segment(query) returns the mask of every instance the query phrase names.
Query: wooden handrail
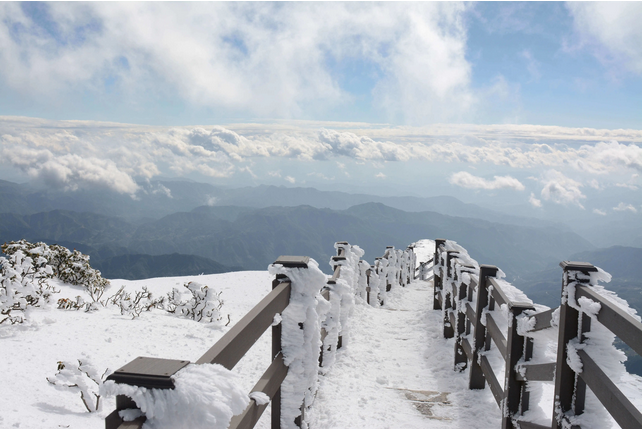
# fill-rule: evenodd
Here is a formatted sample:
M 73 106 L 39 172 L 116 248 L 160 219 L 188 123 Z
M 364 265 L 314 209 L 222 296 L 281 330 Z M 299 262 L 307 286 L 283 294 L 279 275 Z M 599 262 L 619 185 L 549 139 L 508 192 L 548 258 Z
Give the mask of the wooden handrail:
M 275 314 L 281 313 L 287 306 L 289 302 L 291 286 L 290 282 L 283 282 L 276 287 L 222 337 L 202 356 L 196 362 L 197 364 L 212 363 L 219 364 L 231 370 L 273 322 Z

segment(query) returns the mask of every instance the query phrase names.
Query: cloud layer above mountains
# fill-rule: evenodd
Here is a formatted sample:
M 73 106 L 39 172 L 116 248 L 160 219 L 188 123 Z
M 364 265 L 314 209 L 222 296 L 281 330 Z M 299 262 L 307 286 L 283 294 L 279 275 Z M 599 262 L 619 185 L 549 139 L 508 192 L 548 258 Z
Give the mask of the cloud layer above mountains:
M 371 177 L 384 177 L 391 171 L 408 169 L 408 162 L 418 162 L 426 169 L 439 167 L 452 171 L 447 175 L 452 185 L 469 189 L 490 190 L 502 189 L 522 193 L 529 187 L 540 199 L 531 194 L 530 200 L 535 207 L 546 201 L 583 207 L 583 186 L 599 189 L 609 186 L 627 186 L 636 189 L 640 186 L 641 162 L 641 132 L 637 130 L 599 130 L 552 127 L 510 126 L 439 125 L 431 128 L 384 127 L 362 124 L 306 123 L 254 124 L 202 127 L 156 127 L 81 121 L 56 121 L 0 116 L 0 162 L 6 171 L 20 171 L 25 177 L 42 181 L 53 187 L 74 190 L 80 187 L 109 189 L 134 196 L 141 190 L 136 183 L 160 176 L 198 176 L 203 178 L 228 179 L 231 183 L 242 174 L 250 174 L 258 181 L 285 177 L 288 183 L 299 183 L 303 180 L 294 173 L 255 172 L 255 167 L 264 160 L 294 160 L 307 163 L 307 173 L 328 179 L 328 163 L 333 162 L 346 172 L 346 162 L 368 166 L 373 172 Z M 503 169 L 507 174 L 481 176 L 474 171 Z

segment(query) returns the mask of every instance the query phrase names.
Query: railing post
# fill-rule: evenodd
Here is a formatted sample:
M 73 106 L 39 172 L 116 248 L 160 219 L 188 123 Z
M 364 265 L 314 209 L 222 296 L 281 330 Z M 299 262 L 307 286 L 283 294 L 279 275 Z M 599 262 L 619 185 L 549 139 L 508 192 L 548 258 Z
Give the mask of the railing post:
M 457 309 L 455 314 L 456 318 L 455 334 L 456 332 L 454 369 L 460 371 L 460 372 L 465 370 L 467 366 L 467 356 L 462 346 L 462 339 L 465 332 L 466 319 L 462 302 L 467 296 L 467 284 L 461 281 L 458 288 L 457 300 L 455 308 Z
M 569 295 L 570 290 L 568 286 L 572 283 L 589 283 L 589 272 L 596 272 L 597 268 L 588 263 L 563 261 L 559 264 L 563 269 L 561 300 L 559 320 L 559 329 L 555 381 L 555 398 L 553 415 L 554 419 L 554 428 L 562 429 L 565 425 L 565 414 L 578 415 L 584 411 L 586 385 L 579 375 L 567 364 L 567 346 L 570 341 L 580 335 L 579 342 L 583 342 L 586 337 L 582 334 L 589 331 L 591 326 L 591 319 L 585 313 L 579 314 L 579 311 L 569 305 L 569 300 L 576 297 Z M 582 273 L 582 277 L 578 275 Z
M 445 291 L 443 295 L 443 338 L 454 338 L 454 327 L 450 319 L 450 313 L 454 307 L 453 305 L 453 291 L 451 267 L 451 260 L 456 257 L 459 252 L 455 251 L 447 251 L 446 266 L 446 275 L 441 280 L 443 290 Z
M 474 328 L 474 342 L 472 346 L 472 359 L 469 376 L 469 389 L 484 389 L 485 385 L 485 380 L 483 372 L 478 362 L 480 352 L 485 349 L 486 336 L 486 328 L 481 319 L 484 311 L 489 306 L 488 282 L 487 278 L 496 276 L 498 268 L 490 265 L 480 265 L 480 267 L 476 305 Z
M 517 380 L 516 371 L 516 367 L 519 361 L 524 355 L 525 361 L 529 360 L 531 356 L 532 347 L 526 347 L 532 343 L 530 339 L 518 334 L 518 323 L 517 318 L 523 311 L 535 309 L 530 304 L 514 303 L 509 310 L 509 315 L 507 339 L 507 354 L 505 362 L 505 383 L 503 396 L 502 423 L 502 429 L 514 429 L 512 421 L 519 415 L 527 411 L 529 402 L 527 388 L 527 382 Z
M 442 266 L 440 255 L 441 255 L 440 247 L 445 245 L 446 239 L 441 239 L 437 238 L 439 239 L 435 239 L 434 263 L 434 298 L 433 309 L 437 310 L 441 309 L 441 305 L 438 297 L 438 293 L 442 290 L 442 278 L 444 273 L 440 271 Z M 436 272 L 436 269 L 440 272 L 439 276 Z
M 148 388 L 163 389 L 174 389 L 174 383 L 172 376 L 181 369 L 188 365 L 190 362 L 186 360 L 176 360 L 142 357 L 137 358 L 117 370 L 106 378 L 118 383 Z M 114 429 L 122 427 L 123 419 L 118 412 L 127 409 L 137 409 L 138 407 L 134 401 L 130 397 L 123 395 L 116 395 L 116 410 L 105 418 L 105 429 Z M 143 415 L 130 423 L 132 428 L 140 428 L 146 419 Z
M 281 429 L 281 385 L 277 390 L 271 401 L 271 429 Z M 271 361 L 282 351 L 281 342 L 282 325 L 280 323 L 272 326 L 272 334 Z M 287 280 L 286 276 L 278 273 L 272 283 L 272 289 L 275 289 L 282 281 Z

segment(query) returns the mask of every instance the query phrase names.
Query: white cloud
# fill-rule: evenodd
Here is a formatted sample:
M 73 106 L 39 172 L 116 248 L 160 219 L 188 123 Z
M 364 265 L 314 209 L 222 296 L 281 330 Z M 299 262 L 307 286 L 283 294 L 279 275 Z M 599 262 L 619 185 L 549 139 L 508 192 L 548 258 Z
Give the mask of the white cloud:
M 222 126 L 186 127 L 157 127 L 85 121 L 58 121 L 0 116 L 0 165 L 13 167 L 36 179 L 51 180 L 51 184 L 69 189 L 80 187 L 105 187 L 129 194 L 138 193 L 137 180 L 145 181 L 160 175 L 189 175 L 194 173 L 215 178 L 229 178 L 242 171 L 259 158 L 282 158 L 315 162 L 330 160 L 337 166 L 336 171 L 348 172 L 347 161 L 382 171 L 387 163 L 419 161 L 429 164 L 458 164 L 499 166 L 516 170 L 531 170 L 526 173 L 537 176 L 542 169 L 564 170 L 582 176 L 600 176 L 600 182 L 594 177 L 581 179 L 591 186 L 603 187 L 623 183 L 635 188 L 640 187 L 641 157 L 641 130 L 602 130 L 510 125 L 500 126 L 440 125 L 428 128 L 374 126 L 334 123 L 338 130 L 323 127 L 326 123 L 235 124 Z M 510 175 L 487 179 L 459 174 L 454 179 L 458 185 L 486 189 L 508 188 L 522 190 L 525 186 Z M 267 174 L 273 178 L 282 174 L 273 163 Z M 615 136 L 624 139 L 627 143 L 598 140 Z
M 22 146 L 6 147 L 0 146 L 0 154 L 5 162 L 18 168 L 27 174 L 30 178 L 41 181 L 50 186 L 74 191 L 80 188 L 91 187 L 105 188 L 133 196 L 139 188 L 131 176 L 120 169 L 113 161 L 91 157 L 82 157 L 76 154 L 67 153 L 63 154 L 55 154 L 47 149 L 30 148 Z
M 374 176 L 378 178 L 385 179 L 386 177 L 386 176 L 383 172 L 379 172 L 379 173 Z
M 595 56 L 604 63 L 616 69 L 624 67 L 635 73 L 641 73 L 642 67 L 642 38 L 641 21 L 642 9 L 641 2 L 568 2 L 567 6 L 574 20 L 574 24 L 582 45 L 587 45 L 593 52 Z
M 537 199 L 534 194 L 533 191 L 530 195 L 529 199 L 529 203 L 533 206 L 536 207 L 542 207 L 542 203 L 541 200 Z
M 589 184 L 590 187 L 597 190 L 602 190 L 604 187 L 595 179 L 591 179 L 588 184 Z
M 284 179 L 287 181 L 292 184 L 296 183 L 296 182 L 295 178 L 294 178 L 290 176 L 286 176 Z
M 176 96 L 190 103 L 230 111 L 248 111 L 263 117 L 296 117 L 351 101 L 351 96 L 341 88 L 341 72 L 336 72 L 328 64 L 355 60 L 371 65 L 375 73 L 374 102 L 391 116 L 406 122 L 431 122 L 457 116 L 472 104 L 470 83 L 471 67 L 466 58 L 466 30 L 463 23 L 463 14 L 468 6 L 462 3 L 318 3 L 310 2 L 272 3 L 78 3 L 43 3 L 36 19 L 19 3 L 1 2 L 0 10 L 0 75 L 5 84 L 33 97 L 59 97 L 74 90 L 105 94 L 107 85 L 133 103 L 153 94 Z
M 582 209 L 584 208 L 580 201 L 586 197 L 580 189 L 583 185 L 559 172 L 554 170 L 548 170 L 543 176 L 542 180 L 544 186 L 541 192 L 541 197 L 545 200 L 550 200 L 556 203 L 565 205 L 570 204 L 576 205 Z
M 622 202 L 620 202 L 617 206 L 612 209 L 615 211 L 630 211 L 634 213 L 637 213 L 637 209 L 632 205 L 630 204 L 626 204 Z
M 503 189 L 503 188 L 521 191 L 525 189 L 524 185 L 521 182 L 514 178 L 509 176 L 494 176 L 494 180 L 488 180 L 481 177 L 474 176 L 467 172 L 461 171 L 451 175 L 449 179 L 449 183 L 462 187 L 472 189 L 485 189 L 489 190 L 496 189 Z
M 528 71 L 531 77 L 531 81 L 537 81 L 540 79 L 541 75 L 539 68 L 540 68 L 540 64 L 534 57 L 530 50 L 525 49 L 519 54 L 526 62 L 527 71 Z
M 592 212 L 598 215 L 602 216 L 606 216 L 606 212 L 602 210 L 598 209 L 593 209 Z

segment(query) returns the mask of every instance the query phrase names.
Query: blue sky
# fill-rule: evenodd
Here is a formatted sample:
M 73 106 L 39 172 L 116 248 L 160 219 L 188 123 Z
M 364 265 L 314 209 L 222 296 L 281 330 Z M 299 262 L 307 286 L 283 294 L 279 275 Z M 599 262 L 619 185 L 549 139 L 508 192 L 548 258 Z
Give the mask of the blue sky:
M 139 182 L 174 175 L 229 186 L 268 184 L 423 195 L 446 193 L 467 200 L 522 205 L 523 210 L 574 210 L 600 217 L 622 212 L 641 217 L 641 3 L 486 2 L 482 3 L 310 3 L 129 3 L 22 3 L 0 2 L 0 179 L 35 182 L 72 191 L 86 186 L 137 195 Z

